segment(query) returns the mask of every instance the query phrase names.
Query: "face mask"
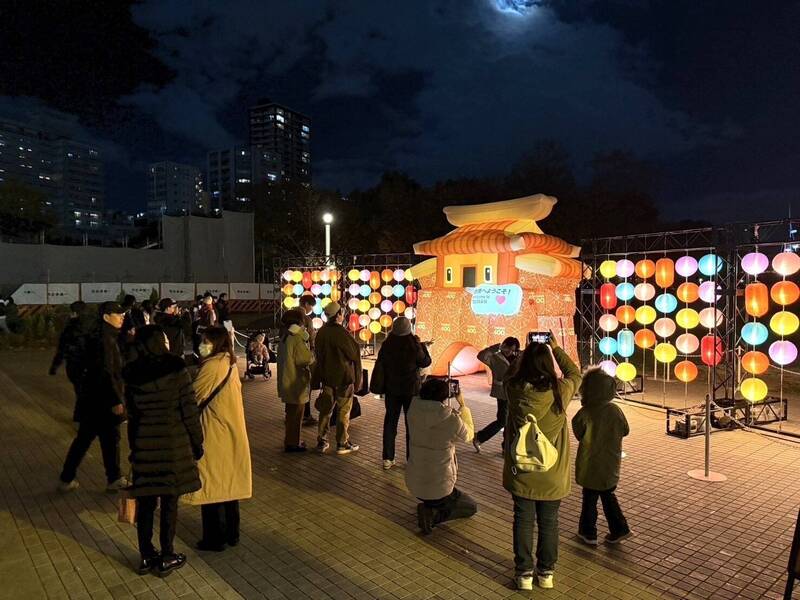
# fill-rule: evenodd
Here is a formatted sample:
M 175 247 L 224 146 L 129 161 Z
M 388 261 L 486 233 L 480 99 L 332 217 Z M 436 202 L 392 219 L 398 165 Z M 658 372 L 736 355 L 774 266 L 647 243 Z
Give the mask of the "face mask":
M 201 357 L 205 358 L 211 355 L 213 349 L 213 345 L 209 343 L 203 343 L 199 345 L 199 353 Z

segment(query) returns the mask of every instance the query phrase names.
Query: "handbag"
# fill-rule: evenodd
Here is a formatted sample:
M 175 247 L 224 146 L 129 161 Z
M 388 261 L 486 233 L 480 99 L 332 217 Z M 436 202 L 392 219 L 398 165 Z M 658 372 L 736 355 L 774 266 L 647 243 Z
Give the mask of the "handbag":
M 515 434 L 511 444 L 511 453 L 512 465 L 511 470 L 513 474 L 535 472 L 546 472 L 555 465 L 558 459 L 558 451 L 544 434 L 538 426 L 536 417 L 532 414 L 527 414 L 524 423 Z
M 378 360 L 375 364 L 372 373 L 372 379 L 369 386 L 369 390 L 372 394 L 381 395 L 385 393 L 385 373 L 382 361 Z
M 124 488 L 126 489 L 119 490 L 117 495 L 118 505 L 118 511 L 117 520 L 121 523 L 125 523 L 133 525 L 136 524 L 136 501 L 132 494 L 132 488 Z
M 369 373 L 367 369 L 362 369 L 361 382 L 360 388 L 354 392 L 354 395 L 360 397 L 366 396 L 369 392 Z
M 352 399 L 352 401 L 349 419 L 351 421 L 361 416 L 362 415 L 362 411 L 360 403 L 358 397 L 354 396 Z M 337 406 L 338 405 L 334 404 L 332 410 L 329 423 L 331 427 L 335 426 L 338 420 L 337 415 L 338 415 Z
M 227 383 L 233 370 L 233 365 L 231 365 L 228 372 L 222 381 L 211 393 L 205 400 L 198 405 L 198 409 L 201 414 L 205 409 Z

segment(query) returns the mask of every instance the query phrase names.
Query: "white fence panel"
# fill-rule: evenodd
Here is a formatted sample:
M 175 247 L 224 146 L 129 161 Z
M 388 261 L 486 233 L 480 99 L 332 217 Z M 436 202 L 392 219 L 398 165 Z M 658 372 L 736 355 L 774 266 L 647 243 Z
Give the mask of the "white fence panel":
M 225 283 L 197 283 L 196 286 L 197 291 L 197 295 L 203 295 L 207 292 L 210 292 L 213 296 L 218 297 L 222 293 L 229 294 L 229 284 Z
M 230 283 L 230 299 L 235 300 L 259 300 L 259 284 L 249 283 Z
M 11 296 L 14 301 L 17 305 L 42 305 L 47 304 L 47 284 L 22 284 Z
M 52 283 L 47 285 L 48 304 L 52 305 L 61 304 L 70 304 L 80 299 L 80 285 L 76 283 L 68 283 L 60 284 Z
M 195 298 L 195 283 L 162 283 L 160 298 L 171 298 L 176 301 L 193 301 Z
M 280 290 L 278 285 L 271 283 L 260 283 L 260 298 L 263 300 L 277 300 L 280 296 Z
M 122 283 L 122 288 L 126 294 L 130 294 L 134 296 L 138 302 L 149 299 L 154 289 L 158 295 L 159 287 L 159 283 Z
M 109 301 L 116 301 L 122 290 L 122 285 L 118 282 L 108 282 L 104 283 L 84 283 L 80 284 L 81 298 L 84 302 L 91 303 L 99 303 Z

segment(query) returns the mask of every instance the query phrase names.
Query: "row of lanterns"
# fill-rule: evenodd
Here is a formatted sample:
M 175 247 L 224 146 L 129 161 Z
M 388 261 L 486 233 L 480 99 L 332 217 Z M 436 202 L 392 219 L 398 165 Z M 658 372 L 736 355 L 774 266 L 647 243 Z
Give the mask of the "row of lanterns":
M 417 289 L 413 284 L 413 276 L 410 269 L 386 269 L 379 271 L 351 269 L 346 275 L 350 283 L 346 288 L 348 296 L 347 305 L 351 312 L 347 322 L 347 328 L 363 342 L 370 342 L 374 335 L 391 329 L 394 318 L 402 315 L 413 321 L 416 316 Z
M 599 268 L 599 272 L 604 278 L 609 280 L 618 277 L 626 279 L 634 275 L 646 280 L 654 276 L 657 285 L 662 288 L 672 287 L 676 275 L 687 278 L 693 276 L 699 271 L 702 276 L 711 277 L 720 272 L 724 264 L 722 259 L 714 254 L 707 254 L 698 260 L 690 256 L 684 256 L 675 261 L 667 257 L 656 260 L 644 259 L 634 263 L 626 258 L 618 261 L 608 260 L 602 262 Z

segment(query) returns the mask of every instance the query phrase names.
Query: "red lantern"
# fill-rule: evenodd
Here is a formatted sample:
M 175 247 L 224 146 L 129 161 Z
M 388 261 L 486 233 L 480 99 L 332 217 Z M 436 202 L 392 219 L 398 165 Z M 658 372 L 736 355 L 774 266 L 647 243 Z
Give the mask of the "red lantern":
M 709 366 L 714 366 L 720 363 L 724 355 L 724 346 L 721 338 L 716 336 L 706 335 L 701 340 L 701 359 L 703 363 Z
M 312 278 L 312 273 L 308 271 L 307 271 L 303 273 L 302 278 L 302 284 L 305 289 L 310 289 L 313 283 Z
M 349 316 L 348 327 L 353 332 L 360 330 L 359 315 L 354 313 Z
M 412 284 L 406 287 L 405 293 L 406 305 L 412 306 L 416 304 L 417 298 L 417 290 Z
M 600 303 L 603 309 L 611 310 L 616 307 L 617 301 L 615 290 L 615 285 L 610 283 L 606 283 L 600 286 Z
M 656 283 L 662 288 L 668 288 L 673 285 L 675 273 L 673 260 L 668 258 L 661 258 L 656 263 L 656 274 L 655 272 Z
M 747 284 L 745 291 L 745 307 L 747 314 L 757 318 L 763 316 L 768 312 L 769 304 L 769 295 L 767 286 L 759 282 Z

